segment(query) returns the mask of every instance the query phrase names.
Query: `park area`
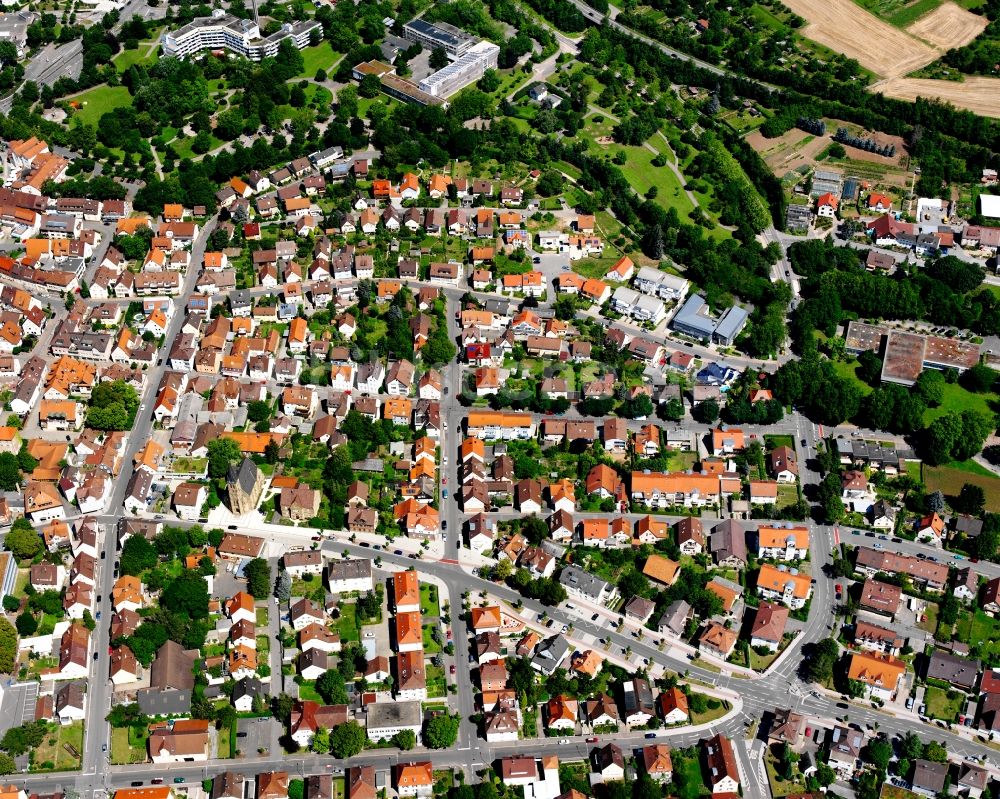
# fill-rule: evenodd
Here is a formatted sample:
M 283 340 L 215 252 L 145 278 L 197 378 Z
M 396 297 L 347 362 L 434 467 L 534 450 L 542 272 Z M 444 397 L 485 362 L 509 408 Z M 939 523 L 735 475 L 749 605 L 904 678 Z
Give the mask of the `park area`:
M 72 103 L 77 104 L 79 108 L 74 115 L 81 123 L 96 127 L 101 117 L 116 108 L 131 105 L 131 96 L 128 89 L 123 86 L 112 87 L 105 85 L 100 85 L 69 99 Z
M 334 52 L 329 42 L 324 42 L 318 45 L 307 47 L 302 50 L 303 66 L 300 76 L 306 78 L 313 78 L 319 69 L 329 72 L 342 56 Z

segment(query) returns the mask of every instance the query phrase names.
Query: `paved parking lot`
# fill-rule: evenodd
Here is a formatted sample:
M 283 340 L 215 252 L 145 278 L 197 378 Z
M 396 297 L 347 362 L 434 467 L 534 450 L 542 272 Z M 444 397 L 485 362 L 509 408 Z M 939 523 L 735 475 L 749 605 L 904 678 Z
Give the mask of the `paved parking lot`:
M 272 728 L 273 720 L 268 718 L 263 719 L 239 718 L 237 728 L 237 749 L 247 756 L 255 756 L 259 749 L 269 750 L 272 737 Z
M 10 685 L 4 685 L 2 689 L 3 693 L 0 702 L 0 735 L 11 728 L 33 720 L 38 692 L 38 682 L 18 683 Z

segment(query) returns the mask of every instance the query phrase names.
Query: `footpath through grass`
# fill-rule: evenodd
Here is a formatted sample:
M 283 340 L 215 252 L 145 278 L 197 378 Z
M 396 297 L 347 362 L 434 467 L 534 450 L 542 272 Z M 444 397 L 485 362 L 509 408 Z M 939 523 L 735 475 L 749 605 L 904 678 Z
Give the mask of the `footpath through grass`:
M 325 41 L 318 45 L 309 47 L 302 50 L 304 66 L 298 76 L 312 79 L 320 68 L 329 71 L 341 55 L 335 52 L 329 42 Z

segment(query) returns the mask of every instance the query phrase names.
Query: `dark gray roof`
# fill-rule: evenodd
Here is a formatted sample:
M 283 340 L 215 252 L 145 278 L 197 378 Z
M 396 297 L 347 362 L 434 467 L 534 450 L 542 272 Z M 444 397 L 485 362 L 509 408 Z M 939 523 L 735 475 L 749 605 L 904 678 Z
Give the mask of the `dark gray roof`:
M 238 465 L 230 465 L 227 477 L 227 483 L 230 485 L 238 485 L 244 492 L 248 494 L 252 493 L 259 474 L 256 464 L 246 456 Z
M 657 624 L 658 629 L 662 630 L 665 628 L 677 635 L 683 635 L 687 621 L 691 617 L 692 607 L 685 600 L 676 600 L 666 607 Z
M 365 559 L 346 559 L 344 560 L 333 560 L 327 566 L 327 576 L 328 584 L 341 580 L 372 579 L 372 561 Z
M 579 591 L 588 597 L 596 599 L 609 587 L 607 582 L 593 575 L 574 565 L 569 565 L 560 573 L 559 581 L 564 587 Z
M 976 685 L 981 666 L 980 660 L 962 658 L 945 652 L 934 651 L 928 660 L 926 676 L 930 678 L 938 679 L 966 690 L 970 689 Z
M 244 677 L 235 683 L 231 700 L 235 701 L 245 696 L 249 696 L 255 698 L 264 694 L 263 684 L 257 678 Z
M 63 708 L 70 707 L 83 709 L 84 705 L 84 691 L 83 684 L 78 682 L 71 682 L 62 686 L 56 694 L 56 702 L 55 704 L 57 713 L 61 712 Z
M 747 552 L 744 528 L 737 522 L 731 519 L 721 522 L 712 529 L 710 544 L 711 551 L 716 562 L 720 562 L 734 556 L 745 563 L 747 559 Z
M 191 702 L 191 690 L 178 690 L 168 689 L 164 690 L 152 689 L 146 689 L 138 692 L 138 703 L 143 714 L 149 716 L 162 716 L 184 714 L 190 712 Z
M 571 646 L 563 636 L 556 636 L 540 643 L 531 661 L 532 667 L 545 674 L 552 674 L 565 659 Z
M 401 701 L 380 702 L 369 704 L 366 709 L 367 715 L 367 725 L 370 730 L 388 727 L 407 727 L 420 725 L 422 717 L 421 704 L 419 700 Z
M 949 768 L 947 763 L 938 763 L 921 759 L 917 759 L 914 764 L 912 783 L 915 788 L 921 788 L 938 793 L 943 792 Z

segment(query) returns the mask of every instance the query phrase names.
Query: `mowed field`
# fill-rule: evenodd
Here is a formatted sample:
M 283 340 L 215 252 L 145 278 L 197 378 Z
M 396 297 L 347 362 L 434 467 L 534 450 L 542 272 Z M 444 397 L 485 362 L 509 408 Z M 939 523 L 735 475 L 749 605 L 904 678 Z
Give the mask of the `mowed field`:
M 782 0 L 786 6 L 807 21 L 807 26 L 801 31 L 803 35 L 858 61 L 861 65 L 882 77 L 887 78 L 905 75 L 934 61 L 939 56 L 935 49 L 876 17 L 850 0 Z
M 950 0 L 919 18 L 904 30 L 889 24 L 850 0 L 783 0 L 784 4 L 807 21 L 803 35 L 853 59 L 883 79 L 869 86 L 870 90 L 893 98 L 912 101 L 918 97 L 937 99 L 983 116 L 1000 118 L 1000 79 L 966 76 L 962 82 L 911 78 L 905 76 L 935 61 L 947 50 L 969 44 L 985 27 L 988 20 L 963 9 Z
M 874 88 L 886 96 L 904 100 L 913 100 L 919 97 L 936 98 L 985 117 L 1000 118 L 1000 78 L 966 76 L 963 82 L 897 77 L 879 84 Z
M 944 51 L 964 46 L 975 39 L 987 26 L 988 20 L 983 16 L 972 13 L 949 1 L 920 18 L 906 29 L 908 33 L 919 38 Z
M 986 496 L 986 509 L 991 512 L 1000 512 L 1000 478 L 990 475 L 976 473 L 950 465 L 931 467 L 924 465 L 922 474 L 928 491 L 940 490 L 947 496 L 957 496 L 966 482 L 983 488 Z

